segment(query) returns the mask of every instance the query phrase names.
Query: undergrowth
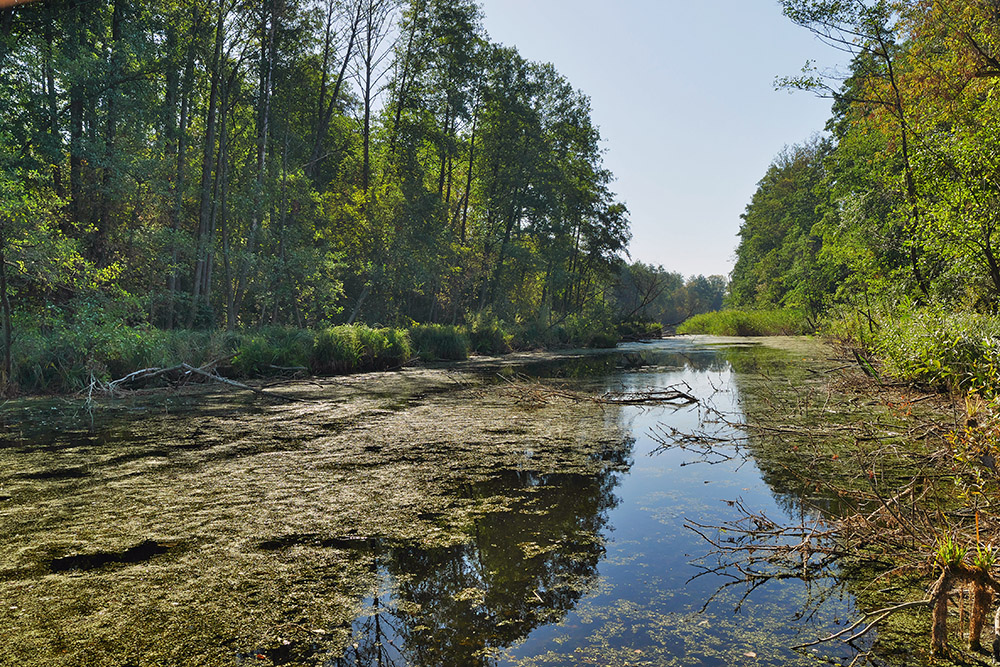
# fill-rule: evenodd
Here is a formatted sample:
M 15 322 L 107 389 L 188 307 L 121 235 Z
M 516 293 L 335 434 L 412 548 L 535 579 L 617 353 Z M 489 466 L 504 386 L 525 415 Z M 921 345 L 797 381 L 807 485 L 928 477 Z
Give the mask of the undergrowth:
M 363 325 L 344 325 L 315 330 L 275 326 L 252 330 L 223 331 L 163 330 L 147 326 L 131 326 L 120 321 L 98 320 L 33 329 L 22 325 L 13 344 L 13 390 L 23 393 L 67 393 L 81 390 L 95 380 L 107 382 L 146 368 L 168 368 L 183 363 L 199 366 L 215 362 L 213 368 L 222 375 L 244 379 L 300 372 L 323 375 L 385 370 L 400 367 L 418 357 L 423 360 L 464 360 L 472 353 L 497 355 L 519 350 L 559 347 L 613 347 L 620 337 L 606 326 L 589 326 L 581 319 L 572 319 L 545 327 L 534 323 L 508 324 L 483 316 L 464 326 L 431 324 L 400 328 L 374 328 Z
M 922 384 L 938 390 L 995 393 L 1000 386 L 1000 320 L 997 316 L 968 311 L 955 311 L 942 306 L 856 311 L 833 321 L 830 328 L 832 334 L 867 352 L 878 361 L 878 370 L 882 375 L 903 381 Z
M 686 334 L 704 334 L 722 336 L 782 336 L 811 334 L 815 332 L 815 324 L 801 311 L 785 309 L 773 310 L 726 310 L 696 315 L 690 318 L 677 327 L 677 333 Z

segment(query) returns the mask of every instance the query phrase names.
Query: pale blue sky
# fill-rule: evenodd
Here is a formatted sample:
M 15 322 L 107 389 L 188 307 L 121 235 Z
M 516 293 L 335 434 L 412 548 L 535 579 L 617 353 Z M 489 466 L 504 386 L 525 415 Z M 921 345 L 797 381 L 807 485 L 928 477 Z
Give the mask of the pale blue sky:
M 631 257 L 685 274 L 727 274 L 731 270 L 741 215 L 772 159 L 785 145 L 802 142 L 823 129 L 831 103 L 808 94 L 773 90 L 775 76 L 796 74 L 808 58 L 828 66 L 836 63 L 836 54 L 782 16 L 777 0 L 483 0 L 486 29 L 494 41 L 514 46 L 529 60 L 552 63 L 571 83 L 591 97 L 594 117 L 604 139 L 605 163 L 617 176 L 614 189 L 630 208 L 633 234 Z

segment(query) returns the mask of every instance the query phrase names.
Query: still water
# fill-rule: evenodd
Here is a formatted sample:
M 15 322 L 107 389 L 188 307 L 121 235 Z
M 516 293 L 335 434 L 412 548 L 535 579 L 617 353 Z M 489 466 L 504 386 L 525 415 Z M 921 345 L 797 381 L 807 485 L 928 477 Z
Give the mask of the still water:
M 783 665 L 851 662 L 852 651 L 836 646 L 794 651 L 787 647 L 833 632 L 857 615 L 850 587 L 836 578 L 774 580 L 751 591 L 730 570 L 702 573 L 710 547 L 685 522 L 714 525 L 738 518 L 736 502 L 779 523 L 798 523 L 819 511 L 802 503 L 802 481 L 774 464 L 739 428 L 719 422 L 718 413 L 737 424 L 746 410 L 774 409 L 761 395 L 778 385 L 801 389 L 818 376 L 806 370 L 832 366 L 824 348 L 806 341 L 775 347 L 734 341 L 675 339 L 540 362 L 522 359 L 317 381 L 278 388 L 303 400 L 278 402 L 221 393 L 121 401 L 92 410 L 68 401 L 5 405 L 0 471 L 0 665 Z M 606 405 L 559 396 L 545 387 L 594 394 L 678 386 L 700 399 L 692 405 Z M 735 441 L 707 459 L 697 449 L 663 448 L 670 440 L 696 431 Z

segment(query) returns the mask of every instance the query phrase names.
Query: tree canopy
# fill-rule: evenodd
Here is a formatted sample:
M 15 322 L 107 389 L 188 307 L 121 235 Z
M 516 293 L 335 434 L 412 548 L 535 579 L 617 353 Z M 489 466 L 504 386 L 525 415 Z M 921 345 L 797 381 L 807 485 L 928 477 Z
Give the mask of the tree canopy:
M 313 326 L 334 322 L 459 322 L 484 311 L 502 319 L 552 321 L 590 309 L 605 310 L 630 237 L 627 210 L 611 191 L 612 176 L 602 163 L 599 133 L 591 118 L 589 100 L 551 66 L 527 61 L 511 48 L 494 45 L 483 30 L 479 5 L 472 0 L 177 0 L 141 4 L 122 0 L 42 0 L 0 11 L 0 232 L 13 319 L 36 324 L 49 316 L 79 313 L 95 303 L 116 320 L 174 328 L 283 324 Z

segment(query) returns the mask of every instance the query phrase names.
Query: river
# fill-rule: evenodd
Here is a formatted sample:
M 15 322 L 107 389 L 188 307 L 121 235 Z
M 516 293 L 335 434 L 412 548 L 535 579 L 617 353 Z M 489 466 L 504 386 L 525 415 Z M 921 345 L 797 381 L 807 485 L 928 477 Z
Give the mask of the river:
M 808 340 L 770 343 L 680 337 L 603 352 L 520 357 L 289 384 L 273 389 L 301 400 L 285 402 L 218 391 L 135 397 L 88 407 L 80 401 L 36 400 L 5 404 L 0 469 L 0 665 L 525 665 L 786 665 L 851 662 L 854 650 L 836 645 L 796 650 L 788 647 L 836 631 L 858 614 L 850 585 L 835 575 L 770 580 L 751 591 L 731 567 L 711 572 L 710 546 L 687 523 L 715 526 L 740 518 L 741 506 L 781 524 L 810 521 L 824 499 L 806 497 L 808 484 L 774 463 L 736 425 L 746 409 L 768 409 L 767 389 L 781 384 L 802 391 L 834 363 L 827 348 Z M 570 391 L 598 395 L 680 386 L 700 401 L 689 405 L 612 405 L 572 399 Z M 714 450 L 662 446 L 695 432 L 727 440 Z

